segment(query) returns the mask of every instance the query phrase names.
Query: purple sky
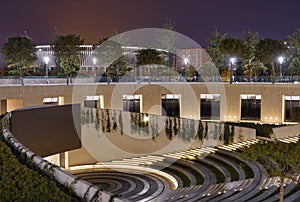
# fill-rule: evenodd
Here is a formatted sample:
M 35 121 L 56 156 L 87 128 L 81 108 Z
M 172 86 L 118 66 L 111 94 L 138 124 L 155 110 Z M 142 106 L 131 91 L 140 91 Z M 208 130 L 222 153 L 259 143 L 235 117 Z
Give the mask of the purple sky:
M 22 35 L 26 29 L 29 36 L 34 40 L 36 44 L 48 44 L 51 40 L 55 28 L 62 34 L 76 33 L 85 39 L 86 43 L 96 43 L 101 37 L 110 36 L 115 28 L 119 32 L 127 31 L 132 29 L 152 27 L 160 27 L 166 17 L 174 21 L 176 26 L 176 30 L 198 42 L 200 45 L 205 46 L 205 40 L 216 25 L 220 31 L 236 37 L 242 37 L 244 30 L 248 28 L 259 33 L 261 37 L 269 37 L 283 39 L 295 30 L 300 28 L 300 0 L 253 0 L 249 1 L 243 0 L 146 0 L 57 0 L 0 0 L 0 49 L 9 36 Z

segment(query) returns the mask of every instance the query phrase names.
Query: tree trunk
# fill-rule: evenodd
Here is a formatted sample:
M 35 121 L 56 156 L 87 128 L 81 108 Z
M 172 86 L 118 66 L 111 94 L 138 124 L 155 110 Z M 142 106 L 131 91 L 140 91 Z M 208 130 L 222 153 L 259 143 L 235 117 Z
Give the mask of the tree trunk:
M 274 62 L 271 63 L 272 69 L 272 82 L 274 85 L 275 81 L 275 69 Z
M 148 82 L 150 85 L 151 79 L 150 67 L 150 63 L 148 66 Z
M 69 85 L 69 77 L 67 72 L 66 79 L 66 84 Z
M 281 177 L 280 180 L 280 202 L 283 202 L 284 200 L 284 177 Z
M 24 85 L 23 74 L 23 70 L 21 66 L 20 71 L 20 83 L 23 87 Z

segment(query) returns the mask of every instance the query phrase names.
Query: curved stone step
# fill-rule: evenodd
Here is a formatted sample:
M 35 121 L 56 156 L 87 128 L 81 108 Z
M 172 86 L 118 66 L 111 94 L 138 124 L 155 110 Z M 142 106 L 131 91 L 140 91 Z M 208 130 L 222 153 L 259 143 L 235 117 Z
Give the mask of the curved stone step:
M 156 197 L 163 192 L 164 188 L 163 183 L 159 180 L 150 175 L 148 175 L 146 180 L 149 184 L 149 188 L 143 192 L 138 193 L 129 197 L 130 196 L 126 197 L 125 198 L 131 201 L 146 201 L 151 200 Z M 150 181 L 148 180 L 151 179 Z
M 285 202 L 299 202 L 300 196 L 300 190 L 298 190 L 298 191 L 294 193 L 290 196 L 284 199 Z
M 293 183 L 291 183 L 286 186 L 285 187 L 284 191 L 284 195 L 288 194 L 295 186 L 295 184 Z M 279 201 L 279 196 L 280 198 L 279 191 L 278 194 L 275 195 L 269 198 L 266 198 L 265 201 L 268 202 L 272 202 Z M 287 201 L 285 198 L 284 201 Z
M 231 176 L 228 170 L 224 167 L 218 163 L 206 158 L 202 159 L 199 159 L 200 162 L 199 163 L 200 165 L 202 161 L 203 162 L 210 165 L 210 166 L 214 167 L 218 170 L 223 174 L 225 182 L 224 180 L 225 184 L 226 183 L 231 181 Z
M 223 200 L 227 202 L 238 201 L 245 201 L 255 195 L 260 189 L 258 188 L 262 182 L 266 175 L 262 174 L 266 171 L 265 170 L 261 165 L 256 163 L 257 162 L 250 161 L 250 160 L 246 162 L 239 157 L 235 152 L 231 152 L 224 150 L 219 149 L 218 152 L 226 154 L 238 159 L 241 161 L 245 162 L 253 171 L 254 173 L 254 178 L 252 183 L 244 190 L 229 197 Z
M 236 170 L 239 175 L 239 180 L 245 180 L 245 173 L 243 169 L 233 161 L 227 158 L 225 159 L 220 156 L 217 154 L 210 154 L 210 156 L 214 158 L 224 162 L 225 163 L 226 163 L 234 169 Z

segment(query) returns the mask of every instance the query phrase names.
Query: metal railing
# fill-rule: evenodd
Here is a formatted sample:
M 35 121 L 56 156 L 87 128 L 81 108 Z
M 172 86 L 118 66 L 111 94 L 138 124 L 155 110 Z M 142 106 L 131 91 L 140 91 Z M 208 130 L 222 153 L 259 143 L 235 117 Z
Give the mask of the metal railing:
M 111 77 L 103 75 L 103 76 L 90 77 L 88 76 L 81 76 L 73 77 L 74 83 L 154 83 L 158 82 L 167 83 L 186 82 L 197 83 L 205 82 L 212 83 L 229 83 L 230 79 L 230 76 L 195 76 L 191 77 L 179 76 L 125 76 L 119 77 L 115 76 Z M 276 77 L 268 76 L 259 76 L 255 77 L 243 76 L 233 76 L 233 83 L 296 83 L 300 82 L 300 75 L 298 76 L 274 76 Z M 27 76 L 23 78 L 25 83 L 38 84 L 44 84 L 46 80 L 46 76 Z M 7 76 L 5 77 L 0 77 L 0 85 L 7 84 L 18 84 L 19 78 L 15 76 Z M 64 77 L 49 76 L 48 79 L 50 84 L 53 83 L 65 83 L 66 78 Z

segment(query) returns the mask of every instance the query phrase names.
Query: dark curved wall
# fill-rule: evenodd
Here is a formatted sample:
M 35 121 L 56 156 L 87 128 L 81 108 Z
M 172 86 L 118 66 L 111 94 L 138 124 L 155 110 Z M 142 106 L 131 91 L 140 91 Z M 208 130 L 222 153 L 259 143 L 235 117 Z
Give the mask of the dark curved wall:
M 53 105 L 24 108 L 15 110 L 11 112 L 11 130 L 14 136 L 25 146 L 38 155 L 43 157 L 79 148 L 81 148 L 80 133 L 80 123 L 81 125 L 80 116 L 80 104 L 76 104 L 74 105 L 65 105 L 59 106 Z

